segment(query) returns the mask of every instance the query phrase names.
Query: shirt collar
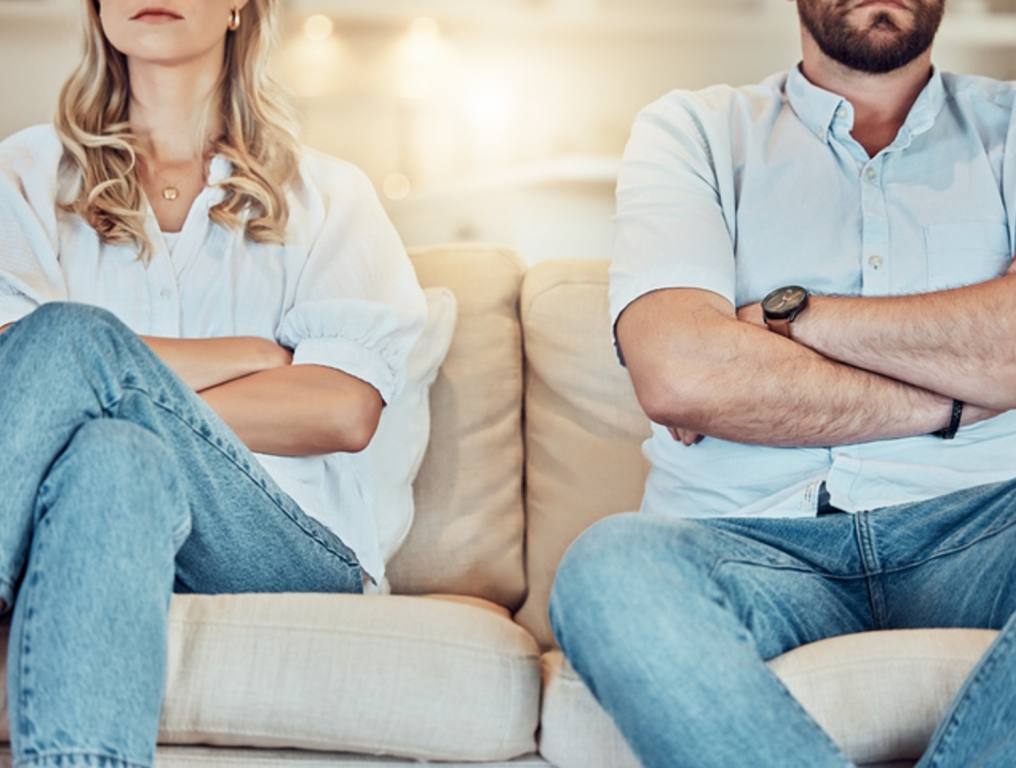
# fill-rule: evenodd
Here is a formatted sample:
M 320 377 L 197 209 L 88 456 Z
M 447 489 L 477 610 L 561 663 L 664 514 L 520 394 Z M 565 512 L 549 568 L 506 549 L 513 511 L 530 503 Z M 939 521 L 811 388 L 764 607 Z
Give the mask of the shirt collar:
M 786 85 L 786 97 L 792 109 L 805 126 L 818 137 L 825 141 L 835 121 L 843 121 L 850 130 L 853 125 L 853 107 L 847 99 L 813 84 L 806 78 L 798 65 L 789 72 Z M 931 128 L 945 103 L 946 95 L 941 73 L 937 68 L 933 68 L 931 78 L 919 95 L 906 119 L 903 128 L 910 136 L 916 136 Z
M 232 174 L 233 167 L 231 162 L 221 154 L 217 154 L 212 157 L 210 162 L 207 182 L 208 186 L 213 187 L 220 184 L 227 179 Z

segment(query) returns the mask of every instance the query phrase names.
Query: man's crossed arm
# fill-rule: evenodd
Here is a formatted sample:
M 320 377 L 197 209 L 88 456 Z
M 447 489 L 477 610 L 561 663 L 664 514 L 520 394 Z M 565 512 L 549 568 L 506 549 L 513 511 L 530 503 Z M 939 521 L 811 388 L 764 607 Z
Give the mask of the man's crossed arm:
M 1011 272 L 999 278 L 956 290 L 889 298 L 813 297 L 806 312 L 793 325 L 793 339 L 828 358 L 918 386 L 957 399 L 1003 411 L 1016 407 L 1016 275 Z M 740 319 L 762 324 L 761 311 L 756 304 L 739 311 Z
M 987 283 L 935 294 L 882 299 L 820 298 L 794 323 L 795 342 L 766 330 L 757 304 L 738 312 L 720 295 L 696 289 L 666 289 L 642 296 L 622 313 L 616 331 L 639 399 L 648 416 L 689 444 L 700 434 L 739 442 L 779 446 L 830 446 L 928 434 L 949 424 L 953 397 L 967 401 L 963 425 L 983 420 L 1016 406 L 1016 275 L 1007 275 Z

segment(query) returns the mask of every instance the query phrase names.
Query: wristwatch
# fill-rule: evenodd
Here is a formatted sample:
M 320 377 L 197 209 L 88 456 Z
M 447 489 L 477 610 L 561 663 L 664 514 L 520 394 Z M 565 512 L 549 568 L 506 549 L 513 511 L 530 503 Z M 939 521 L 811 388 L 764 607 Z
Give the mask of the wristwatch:
M 807 308 L 809 299 L 809 292 L 801 286 L 785 286 L 777 289 L 768 294 L 762 302 L 764 320 L 769 329 L 787 338 L 792 338 L 791 325 L 798 316 Z

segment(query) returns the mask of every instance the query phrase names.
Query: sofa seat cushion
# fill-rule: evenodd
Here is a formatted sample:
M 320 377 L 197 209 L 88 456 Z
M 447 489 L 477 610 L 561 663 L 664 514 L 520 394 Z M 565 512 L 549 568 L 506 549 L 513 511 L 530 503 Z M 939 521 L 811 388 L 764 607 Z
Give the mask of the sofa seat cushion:
M 997 633 L 983 630 L 938 629 L 876 632 L 842 636 L 803 646 L 769 662 L 772 670 L 855 764 L 918 759 L 972 668 L 988 648 Z M 544 683 L 540 753 L 558 768 L 638 768 L 639 764 L 608 715 L 600 707 L 560 651 L 552 651 L 542 658 Z
M 505 760 L 534 752 L 539 713 L 540 678 L 539 653 L 535 640 L 496 606 L 422 597 L 301 594 L 174 597 L 171 610 L 168 682 L 160 731 L 160 744 L 295 748 L 437 760 L 487 761 Z M 6 700 L 4 696 L 2 740 L 7 738 Z

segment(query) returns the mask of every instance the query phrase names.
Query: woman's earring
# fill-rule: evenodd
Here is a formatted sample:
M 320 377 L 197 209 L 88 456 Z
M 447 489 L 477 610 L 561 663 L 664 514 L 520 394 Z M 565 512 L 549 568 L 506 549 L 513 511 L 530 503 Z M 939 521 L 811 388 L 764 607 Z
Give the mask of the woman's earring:
M 240 26 L 241 21 L 240 10 L 234 7 L 231 11 L 229 20 L 228 29 L 231 31 L 236 31 Z

